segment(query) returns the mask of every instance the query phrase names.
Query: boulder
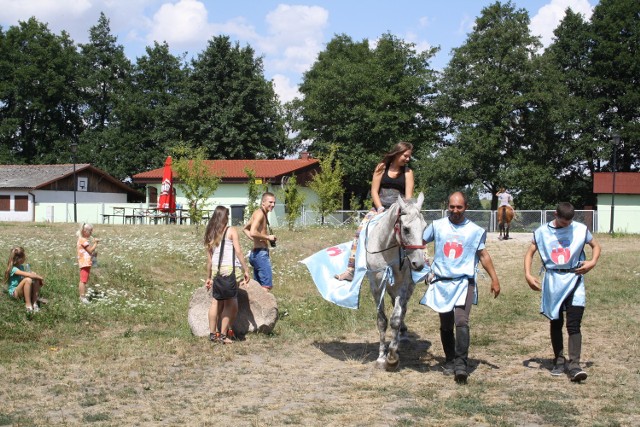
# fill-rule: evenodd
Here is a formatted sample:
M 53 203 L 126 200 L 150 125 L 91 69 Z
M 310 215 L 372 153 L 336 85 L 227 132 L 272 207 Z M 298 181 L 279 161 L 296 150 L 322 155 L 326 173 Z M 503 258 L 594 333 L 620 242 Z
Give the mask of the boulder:
M 240 287 L 238 293 L 238 304 L 239 308 L 238 315 L 233 325 L 233 329 L 237 336 L 242 336 L 250 332 L 270 333 L 275 326 L 278 316 L 277 302 L 273 294 L 264 290 L 257 282 L 251 279 L 248 284 Z M 211 293 L 203 286 L 195 290 L 190 300 L 188 314 L 188 323 L 193 334 L 197 336 L 209 336 L 208 313 L 212 298 Z

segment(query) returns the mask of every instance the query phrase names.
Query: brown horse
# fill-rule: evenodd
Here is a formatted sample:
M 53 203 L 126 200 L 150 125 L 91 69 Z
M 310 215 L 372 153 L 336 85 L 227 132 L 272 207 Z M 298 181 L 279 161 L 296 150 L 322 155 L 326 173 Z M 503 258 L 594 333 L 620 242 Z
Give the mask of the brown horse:
M 510 225 L 514 217 L 514 210 L 509 206 L 500 206 L 497 211 L 497 215 L 499 230 L 499 238 L 500 240 L 504 239 L 505 240 L 509 239 L 509 235 Z

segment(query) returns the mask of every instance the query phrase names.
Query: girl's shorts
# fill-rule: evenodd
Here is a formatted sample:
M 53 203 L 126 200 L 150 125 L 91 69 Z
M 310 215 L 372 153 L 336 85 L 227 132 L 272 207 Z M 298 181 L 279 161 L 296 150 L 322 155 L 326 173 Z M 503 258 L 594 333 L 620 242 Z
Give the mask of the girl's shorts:
M 87 283 L 88 281 L 89 280 L 91 267 L 84 267 L 80 269 L 80 281 L 83 283 Z

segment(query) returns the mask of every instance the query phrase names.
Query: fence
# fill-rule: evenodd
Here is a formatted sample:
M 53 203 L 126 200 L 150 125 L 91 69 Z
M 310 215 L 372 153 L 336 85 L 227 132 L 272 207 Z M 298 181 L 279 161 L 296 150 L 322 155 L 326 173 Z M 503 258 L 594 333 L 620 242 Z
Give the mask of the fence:
M 517 210 L 510 228 L 511 232 L 532 232 L 541 225 L 554 219 L 554 210 Z M 327 215 L 324 219 L 324 224 L 331 226 L 342 226 L 357 225 L 368 211 L 364 210 L 353 211 L 341 210 Z M 464 215 L 489 232 L 498 231 L 498 224 L 497 211 L 479 210 L 467 210 Z M 576 210 L 574 220 L 584 223 L 591 232 L 598 232 L 597 211 L 591 210 Z M 320 225 L 322 221 L 318 212 L 304 209 L 296 225 L 301 227 Z M 423 216 L 428 223 L 447 216 L 447 210 L 422 210 Z
M 330 226 L 357 226 L 368 210 L 339 210 L 326 215 L 323 222 L 318 212 L 303 208 L 301 216 L 295 223 L 296 227 L 302 227 L 317 226 L 322 224 Z M 516 214 L 510 228 L 511 232 L 532 232 L 539 226 L 554 219 L 554 210 L 516 210 Z M 36 221 L 59 222 L 73 222 L 73 204 L 67 203 L 50 204 L 36 204 Z M 84 222 L 101 223 L 105 213 L 111 213 L 115 204 L 101 203 L 94 204 L 77 204 L 77 221 Z M 497 211 L 485 210 L 466 210 L 465 216 L 490 232 L 498 231 Z M 576 210 L 574 219 L 585 224 L 593 232 L 598 232 L 598 211 L 592 210 Z M 274 211 L 275 217 L 272 225 L 278 227 L 286 227 L 285 214 L 283 205 L 277 205 Z M 423 215 L 428 223 L 447 216 L 447 210 L 422 210 Z M 143 208 L 145 204 L 137 203 L 116 204 L 128 208 Z

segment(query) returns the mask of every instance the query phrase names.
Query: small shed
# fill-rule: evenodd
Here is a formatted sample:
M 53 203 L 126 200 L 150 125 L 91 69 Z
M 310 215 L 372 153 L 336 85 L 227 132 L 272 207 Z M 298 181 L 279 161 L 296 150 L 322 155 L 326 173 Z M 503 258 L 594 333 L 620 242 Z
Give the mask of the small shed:
M 613 231 L 617 232 L 632 233 L 640 233 L 640 172 L 615 172 L 615 190 L 614 187 L 614 172 L 602 172 L 594 174 L 594 183 L 593 190 L 597 197 L 598 223 L 598 229 L 601 231 L 610 230 L 611 224 L 611 214 L 613 211 Z
M 95 205 L 103 203 L 123 203 L 143 200 L 142 194 L 103 171 L 88 164 L 60 164 L 58 165 L 0 165 L 0 221 L 43 221 L 54 222 L 56 216 L 64 216 L 66 220 L 73 219 L 73 209 L 77 209 L 78 219 L 82 220 L 82 210 L 89 205 L 95 210 Z M 56 212 L 56 208 L 64 212 Z

